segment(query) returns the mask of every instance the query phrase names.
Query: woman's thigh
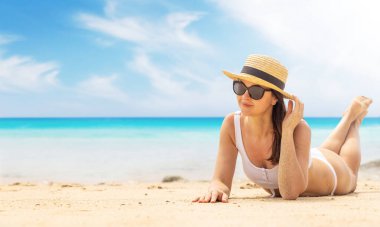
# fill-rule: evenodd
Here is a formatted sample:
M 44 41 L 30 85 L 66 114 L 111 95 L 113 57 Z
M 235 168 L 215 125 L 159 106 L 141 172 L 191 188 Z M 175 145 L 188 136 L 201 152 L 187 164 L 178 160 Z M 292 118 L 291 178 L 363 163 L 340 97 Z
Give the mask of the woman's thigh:
M 333 173 L 329 167 L 326 163 L 316 158 L 312 158 L 312 164 L 308 171 L 308 184 L 307 188 L 304 193 L 301 194 L 304 196 L 321 196 L 330 195 L 334 188 L 335 184 L 335 178 Z M 341 157 L 334 152 L 330 150 L 322 148 L 318 148 L 326 159 L 331 165 L 334 169 L 337 176 L 337 185 L 334 194 L 337 195 L 341 195 L 346 194 L 352 192 L 355 188 L 356 184 L 356 180 L 355 176 L 352 171 L 344 161 Z
M 356 182 L 357 180 L 355 176 L 352 171 L 344 160 L 344 159 L 334 152 L 330 150 L 323 148 L 318 148 L 323 154 L 327 160 L 333 167 L 336 173 L 337 177 L 337 186 L 334 194 L 340 195 L 349 193 L 353 191 L 356 187 Z

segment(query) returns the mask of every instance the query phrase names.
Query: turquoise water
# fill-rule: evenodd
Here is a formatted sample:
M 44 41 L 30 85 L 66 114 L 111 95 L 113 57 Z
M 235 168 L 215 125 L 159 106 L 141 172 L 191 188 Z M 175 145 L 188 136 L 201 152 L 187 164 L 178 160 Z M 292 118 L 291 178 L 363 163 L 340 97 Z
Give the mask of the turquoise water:
M 212 176 L 217 153 L 219 138 L 219 130 L 224 118 L 19 118 L 15 119 L 7 118 L 1 118 L 0 123 L 0 180 L 4 182 L 13 181 L 67 181 L 90 182 L 117 181 L 159 181 L 167 175 L 179 175 L 190 180 L 209 180 Z M 365 118 L 360 129 L 362 152 L 362 162 L 380 159 L 380 118 Z M 318 146 L 338 123 L 340 118 L 304 118 L 312 128 L 312 146 Z M 239 157 L 235 173 L 235 178 L 244 178 Z
M 132 128 L 147 129 L 176 128 L 174 129 L 212 129 L 219 128 L 223 120 L 221 117 L 199 118 L 183 118 L 179 117 L 177 118 L 0 118 L 0 130 L 3 129 L 52 129 L 101 129 L 105 128 L 120 129 L 128 129 Z M 319 118 L 314 117 L 305 119 L 312 128 L 330 128 L 336 126 L 340 118 L 331 117 Z M 362 125 L 365 126 L 380 126 L 380 118 L 365 118 Z

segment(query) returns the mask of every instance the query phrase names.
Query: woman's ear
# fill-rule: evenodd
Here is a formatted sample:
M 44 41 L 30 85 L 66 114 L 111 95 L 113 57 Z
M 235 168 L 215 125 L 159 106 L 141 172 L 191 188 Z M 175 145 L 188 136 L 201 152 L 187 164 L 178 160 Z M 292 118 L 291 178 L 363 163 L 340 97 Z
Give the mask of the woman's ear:
M 275 106 L 278 101 L 278 99 L 274 99 L 272 102 L 273 107 L 274 106 L 274 104 Z

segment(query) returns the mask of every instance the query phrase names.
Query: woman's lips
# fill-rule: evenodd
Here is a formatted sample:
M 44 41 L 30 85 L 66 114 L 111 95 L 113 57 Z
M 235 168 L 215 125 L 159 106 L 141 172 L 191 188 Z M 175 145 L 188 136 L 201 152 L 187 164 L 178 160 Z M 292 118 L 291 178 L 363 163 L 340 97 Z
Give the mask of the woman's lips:
M 242 105 L 248 107 L 252 107 L 253 105 L 253 104 L 245 102 L 242 102 Z

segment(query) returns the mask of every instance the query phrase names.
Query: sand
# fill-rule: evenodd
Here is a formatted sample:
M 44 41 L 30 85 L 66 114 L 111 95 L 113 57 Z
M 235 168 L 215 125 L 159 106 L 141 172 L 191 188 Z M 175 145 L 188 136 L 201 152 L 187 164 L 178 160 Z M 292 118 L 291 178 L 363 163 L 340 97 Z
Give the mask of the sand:
M 231 195 L 228 203 L 192 203 L 191 200 L 198 195 L 203 194 L 209 186 L 209 182 L 190 181 L 146 183 L 111 184 L 107 183 L 88 185 L 84 184 L 40 183 L 36 184 L 24 183 L 17 183 L 0 185 L 0 226 L 380 226 L 380 181 L 362 180 L 358 183 L 357 192 L 343 196 L 305 197 L 292 201 L 287 201 L 280 198 L 272 198 L 264 191 L 248 181 L 234 181 Z

